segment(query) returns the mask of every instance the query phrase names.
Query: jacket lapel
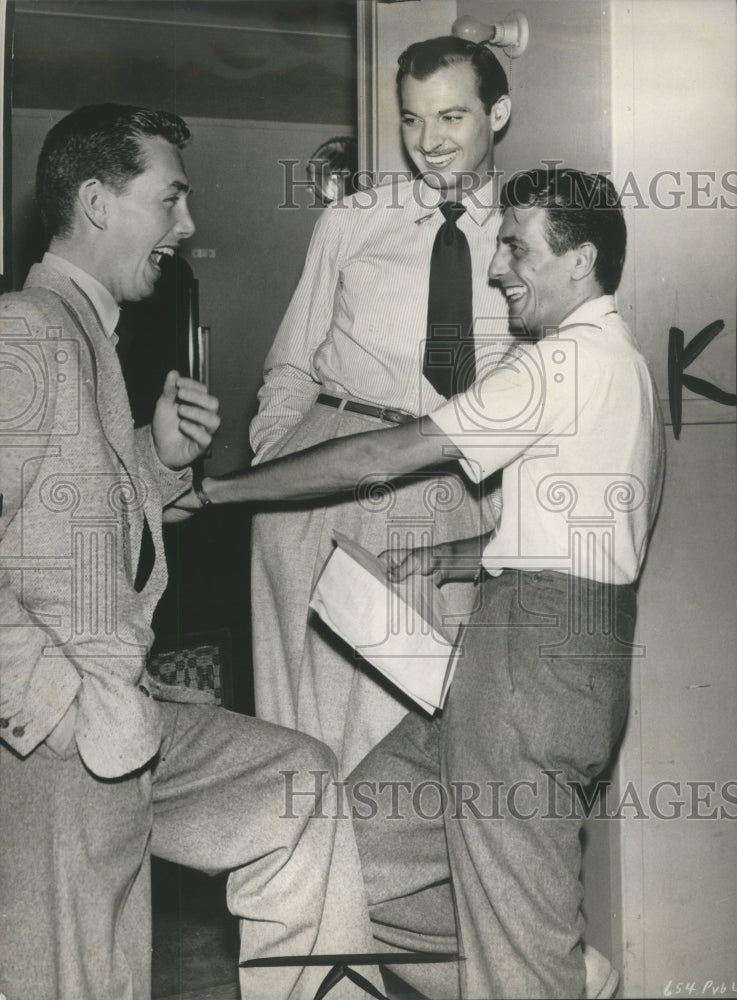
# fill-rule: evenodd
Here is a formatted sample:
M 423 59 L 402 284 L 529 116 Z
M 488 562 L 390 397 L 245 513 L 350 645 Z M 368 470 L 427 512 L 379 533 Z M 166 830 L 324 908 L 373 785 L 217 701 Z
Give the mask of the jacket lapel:
M 77 328 L 90 345 L 95 373 L 95 391 L 101 426 L 106 439 L 122 464 L 131 476 L 137 476 L 138 468 L 133 431 L 133 420 L 120 364 L 114 345 L 103 329 L 98 314 L 89 298 L 69 276 L 42 265 L 35 265 L 29 273 L 25 286 L 46 288 L 61 298 Z
M 100 422 L 105 438 L 129 477 L 135 496 L 141 485 L 141 479 L 132 416 L 122 370 L 114 345 L 103 329 L 99 316 L 88 296 L 65 274 L 39 264 L 31 269 L 25 285 L 46 289 L 59 297 L 74 324 L 90 347 L 96 396 Z M 128 550 L 125 554 L 129 581 L 133 585 L 139 560 L 142 535 L 144 529 L 143 514 L 148 519 L 154 548 L 153 568 L 144 588 L 145 600 L 149 602 L 151 616 L 166 585 L 167 575 L 161 528 L 161 507 L 158 493 L 149 481 L 143 485 L 143 504 L 132 517 L 125 545 Z

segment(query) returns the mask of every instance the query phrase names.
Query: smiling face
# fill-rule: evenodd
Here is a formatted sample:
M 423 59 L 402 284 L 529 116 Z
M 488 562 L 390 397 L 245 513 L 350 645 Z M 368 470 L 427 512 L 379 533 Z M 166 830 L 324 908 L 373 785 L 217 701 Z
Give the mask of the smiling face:
M 489 271 L 490 278 L 498 283 L 506 297 L 509 309 L 510 329 L 518 336 L 542 337 L 556 327 L 581 301 L 582 288 L 576 279 L 578 256 L 577 249 L 568 250 L 557 257 L 550 248 L 545 231 L 547 213 L 546 209 L 536 207 L 506 208 L 497 240 L 497 246 Z
M 121 192 L 102 184 L 106 209 L 104 231 L 99 241 L 100 256 L 96 276 L 108 289 L 118 303 L 143 299 L 151 295 L 160 276 L 160 262 L 163 255 L 172 256 L 181 241 L 193 235 L 195 227 L 186 204 L 190 188 L 179 149 L 160 136 L 141 138 L 140 144 L 145 164 L 144 171 L 132 179 Z
M 493 167 L 493 136 L 506 122 L 509 116 L 509 99 L 501 97 L 488 114 L 479 96 L 476 76 L 469 62 L 460 62 L 438 70 L 422 80 L 407 75 L 401 82 L 401 116 L 403 141 L 408 154 L 429 185 L 454 198 L 478 185 Z M 460 175 L 466 174 L 465 182 Z

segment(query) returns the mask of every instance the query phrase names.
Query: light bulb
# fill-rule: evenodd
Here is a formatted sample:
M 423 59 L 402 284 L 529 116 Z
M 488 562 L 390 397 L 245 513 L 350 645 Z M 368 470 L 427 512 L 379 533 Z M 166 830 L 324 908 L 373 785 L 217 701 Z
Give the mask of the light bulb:
M 481 43 L 493 38 L 496 32 L 495 26 L 484 24 L 475 17 L 468 15 L 464 15 L 456 20 L 453 24 L 451 31 L 453 35 L 475 43 Z

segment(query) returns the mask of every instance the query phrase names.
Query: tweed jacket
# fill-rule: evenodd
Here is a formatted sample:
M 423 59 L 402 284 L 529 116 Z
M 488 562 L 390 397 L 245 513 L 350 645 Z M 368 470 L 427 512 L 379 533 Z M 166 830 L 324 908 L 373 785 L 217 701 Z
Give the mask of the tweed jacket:
M 162 507 L 189 489 L 191 471 L 172 472 L 158 461 L 149 427 L 134 430 L 127 394 L 116 352 L 90 300 L 71 278 L 44 264 L 32 267 L 23 291 L 0 296 L 0 684 L 0 737 L 21 756 L 27 756 L 46 738 L 76 697 L 78 708 L 75 736 L 78 750 L 87 767 L 99 777 L 117 777 L 143 766 L 157 753 L 160 740 L 159 712 L 145 678 L 145 663 L 152 640 L 151 617 L 167 582 L 161 527 Z M 134 585 L 145 519 L 149 524 L 156 556 L 152 572 L 140 593 Z

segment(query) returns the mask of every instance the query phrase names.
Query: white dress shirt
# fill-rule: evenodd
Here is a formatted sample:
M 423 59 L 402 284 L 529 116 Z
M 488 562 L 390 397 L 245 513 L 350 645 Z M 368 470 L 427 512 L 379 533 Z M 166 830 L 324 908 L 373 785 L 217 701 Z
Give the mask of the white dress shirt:
M 118 337 L 115 331 L 117 326 L 120 314 L 119 306 L 108 289 L 90 274 L 64 258 L 48 251 L 44 255 L 42 264 L 53 268 L 69 276 L 87 296 L 97 313 L 104 331 L 112 340 L 114 345 L 117 345 Z
M 264 384 L 259 393 L 260 408 L 251 425 L 251 444 L 258 462 L 309 409 L 320 391 L 350 396 L 417 415 L 431 411 L 445 401 L 422 376 L 431 252 L 437 231 L 444 221 L 438 206 L 442 200 L 438 192 L 419 180 L 405 181 L 362 192 L 326 208 L 316 224 L 301 278 L 266 360 Z M 467 210 L 457 223 L 468 239 L 473 265 L 473 292 L 474 334 L 477 344 L 487 338 L 509 340 L 506 302 L 498 288 L 489 285 L 488 271 L 501 221 L 501 211 L 494 206 L 495 183 L 490 179 L 482 188 L 462 199 Z

